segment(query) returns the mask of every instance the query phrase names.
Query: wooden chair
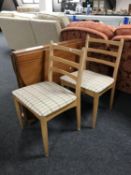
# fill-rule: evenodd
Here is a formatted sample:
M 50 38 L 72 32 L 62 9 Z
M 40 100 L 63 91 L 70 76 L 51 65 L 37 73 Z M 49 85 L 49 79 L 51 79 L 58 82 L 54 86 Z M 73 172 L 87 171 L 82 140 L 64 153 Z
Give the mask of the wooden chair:
M 93 103 L 92 122 L 92 128 L 95 128 L 96 124 L 96 120 L 98 108 L 99 98 L 101 95 L 110 89 L 111 89 L 110 106 L 110 110 L 112 107 L 115 89 L 115 87 L 117 75 L 119 65 L 124 42 L 123 40 L 119 41 L 115 41 L 107 40 L 92 38 L 88 36 L 87 35 L 85 47 L 87 53 L 87 57 L 86 60 L 88 65 L 90 61 L 91 62 L 94 62 L 100 64 L 101 64 L 112 67 L 113 69 L 113 75 L 112 77 L 98 73 L 94 72 L 90 70 L 84 70 L 82 76 L 81 90 L 86 94 L 92 97 L 93 97 Z M 61 83 L 66 86 L 73 87 L 74 87 L 75 82 L 70 78 L 66 76 L 62 76 L 61 79 Z M 102 44 L 106 44 L 106 49 L 98 49 L 91 46 L 95 44 L 93 43 Z M 117 51 L 111 51 L 107 50 L 107 46 L 109 48 L 110 44 L 112 47 L 116 47 Z M 113 58 L 111 60 L 107 60 L 103 59 L 102 55 L 106 55 Z M 91 56 L 91 54 L 93 54 L 95 53 L 96 58 Z M 73 72 L 72 75 L 76 75 L 77 73 L 78 72 Z M 102 58 L 97 58 L 97 54 L 98 55 L 100 56 L 101 53 L 101 57 Z
M 77 117 L 77 130 L 80 130 L 81 113 L 80 96 L 80 90 L 81 76 L 84 66 L 84 61 L 86 57 L 86 54 L 84 49 L 80 50 L 67 47 L 63 46 L 61 46 L 55 43 L 51 43 L 50 45 L 49 54 L 49 62 L 48 79 L 49 81 L 42 82 L 27 86 L 13 91 L 12 93 L 13 93 L 16 109 L 21 127 L 23 127 L 24 126 L 21 114 L 20 108 L 20 104 L 27 108 L 30 111 L 37 117 L 40 122 L 41 126 L 42 135 L 44 146 L 45 151 L 45 155 L 48 156 L 48 135 L 47 122 L 49 121 L 58 115 L 71 108 L 76 107 Z M 67 75 L 76 81 L 76 84 L 75 93 L 53 82 L 53 72 L 56 72 L 62 74 Z M 63 58 L 61 57 L 56 56 L 57 51 L 62 51 L 63 55 L 65 53 L 63 52 L 69 53 L 75 55 L 80 58 L 78 63 Z M 64 70 L 57 65 L 64 64 L 68 66 L 71 66 L 78 70 L 78 76 L 75 76 Z

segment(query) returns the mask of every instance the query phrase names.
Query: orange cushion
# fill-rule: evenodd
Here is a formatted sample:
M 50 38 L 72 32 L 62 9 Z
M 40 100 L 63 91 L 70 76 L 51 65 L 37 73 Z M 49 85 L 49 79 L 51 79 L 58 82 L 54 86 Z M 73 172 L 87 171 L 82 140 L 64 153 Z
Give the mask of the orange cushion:
M 111 26 L 107 25 L 103 23 L 91 21 L 80 21 L 78 22 L 72 22 L 66 27 L 77 27 L 88 28 L 93 29 L 100 32 L 105 34 L 108 38 L 112 38 L 114 36 L 114 32 L 115 28 Z
M 115 33 L 115 35 L 131 35 L 131 24 L 126 24 L 128 25 L 122 25 L 116 28 Z
M 96 37 L 101 38 L 107 40 L 108 38 L 106 34 L 105 36 L 105 34 L 100 32 L 93 29 L 81 27 L 71 27 L 67 28 L 67 27 L 61 30 L 61 35 L 66 34 L 67 32 L 67 35 L 69 31 L 70 32 L 70 36 L 72 40 L 72 33 L 74 38 L 75 34 L 76 34 L 80 33 L 79 34 L 77 37 L 77 38 L 85 36 L 81 34 L 85 34 L 83 33 L 85 32 L 90 35 L 95 35 Z
M 117 40 L 124 39 L 126 41 L 131 40 L 131 35 L 117 35 L 113 37 L 112 40 Z

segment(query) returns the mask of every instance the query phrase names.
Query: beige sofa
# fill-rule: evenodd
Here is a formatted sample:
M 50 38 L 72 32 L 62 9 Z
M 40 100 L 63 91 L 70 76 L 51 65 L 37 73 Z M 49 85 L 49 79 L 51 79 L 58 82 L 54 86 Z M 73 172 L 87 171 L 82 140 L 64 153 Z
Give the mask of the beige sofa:
M 64 23 L 66 27 L 66 23 L 68 24 L 66 17 L 63 16 L 59 17 L 61 16 L 58 17 L 54 15 L 42 14 L 38 13 L 34 14 L 29 14 L 14 12 L 5 12 L 0 14 L 0 26 L 5 37 L 10 48 L 15 50 L 20 49 L 36 46 L 41 45 L 47 44 L 52 40 L 56 42 L 58 42 L 59 41 L 61 29 L 64 27 Z M 66 22 L 63 21 L 64 17 L 66 20 Z

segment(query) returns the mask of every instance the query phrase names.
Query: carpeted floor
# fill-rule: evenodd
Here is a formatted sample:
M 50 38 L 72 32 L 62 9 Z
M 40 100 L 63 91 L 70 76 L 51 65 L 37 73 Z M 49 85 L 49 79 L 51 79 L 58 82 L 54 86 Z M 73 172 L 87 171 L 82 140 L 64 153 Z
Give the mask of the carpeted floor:
M 114 107 L 112 112 L 110 112 L 108 106 L 109 102 L 109 98 L 108 94 L 101 98 L 96 129 L 89 129 L 89 121 L 91 113 L 92 99 L 82 96 L 82 128 L 80 132 L 75 131 L 75 111 L 73 110 L 67 112 L 55 119 L 49 122 L 49 158 L 45 158 L 44 155 L 39 123 L 36 123 L 21 130 L 18 123 L 12 98 L 11 91 L 17 88 L 17 85 L 10 58 L 10 51 L 2 34 L 0 34 L 0 175 L 130 175 L 131 173 L 131 95 L 119 92 L 116 92 L 115 102 Z

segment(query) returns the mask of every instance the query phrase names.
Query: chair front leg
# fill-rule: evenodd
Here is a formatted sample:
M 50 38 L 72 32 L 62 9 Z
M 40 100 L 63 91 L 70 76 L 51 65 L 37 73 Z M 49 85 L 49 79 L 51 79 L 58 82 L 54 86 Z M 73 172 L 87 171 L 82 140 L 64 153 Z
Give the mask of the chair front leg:
M 77 126 L 77 130 L 80 131 L 81 127 L 81 105 L 80 100 L 81 99 L 77 100 L 76 112 Z
M 95 128 L 96 126 L 96 122 L 98 109 L 99 100 L 99 96 L 97 95 L 96 94 L 93 100 L 93 106 L 92 119 L 92 128 Z
M 47 121 L 45 119 L 41 119 L 40 121 L 41 127 L 42 136 L 44 147 L 45 152 L 45 156 L 48 157 L 48 134 Z

